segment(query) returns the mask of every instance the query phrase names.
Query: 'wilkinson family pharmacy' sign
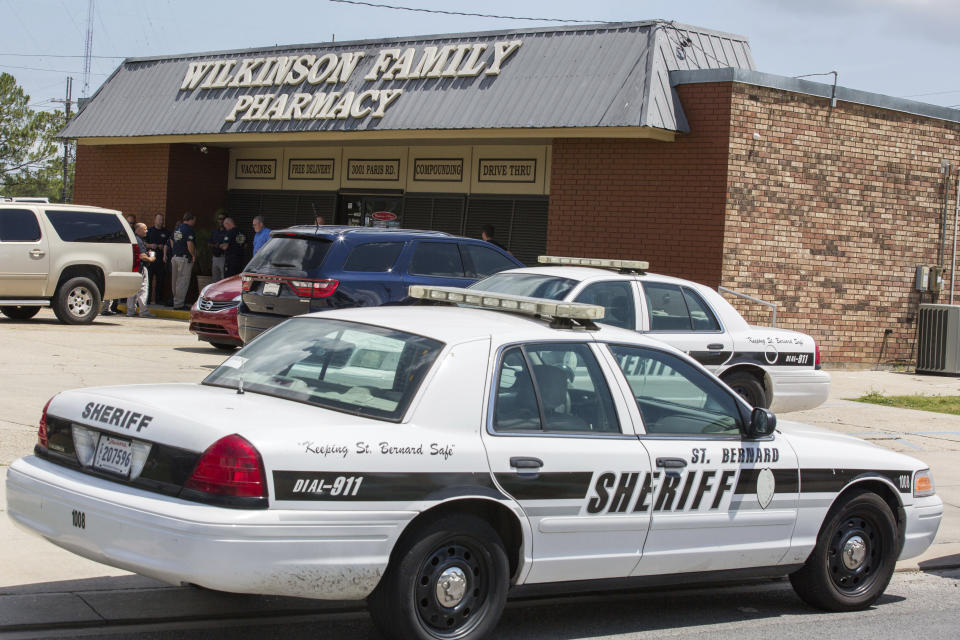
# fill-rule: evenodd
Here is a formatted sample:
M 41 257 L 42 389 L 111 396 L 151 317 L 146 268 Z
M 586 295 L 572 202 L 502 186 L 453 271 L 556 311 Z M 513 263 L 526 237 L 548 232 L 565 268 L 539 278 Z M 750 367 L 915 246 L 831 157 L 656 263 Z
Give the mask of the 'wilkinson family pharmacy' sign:
M 348 82 L 366 55 L 365 51 L 319 55 L 312 54 L 190 62 L 181 84 L 180 91 L 207 91 L 223 89 L 272 87 L 298 87 L 299 91 L 240 95 L 225 118 L 225 122 L 244 121 L 274 121 L 382 118 L 388 107 L 403 94 L 403 89 L 371 89 L 360 91 L 337 91 L 337 86 Z M 381 49 L 363 78 L 364 83 L 424 79 L 457 78 L 499 75 L 503 64 L 523 45 L 521 40 L 493 42 L 492 48 L 486 43 L 455 44 L 435 46 Z M 329 87 L 329 91 L 316 91 L 319 86 Z

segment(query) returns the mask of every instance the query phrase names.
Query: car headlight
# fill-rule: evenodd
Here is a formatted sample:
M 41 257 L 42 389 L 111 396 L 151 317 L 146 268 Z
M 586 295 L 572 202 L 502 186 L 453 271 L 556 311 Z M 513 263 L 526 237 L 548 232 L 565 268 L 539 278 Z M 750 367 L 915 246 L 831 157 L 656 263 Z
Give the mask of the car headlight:
M 935 487 L 932 474 L 929 468 L 924 470 L 918 471 L 914 474 L 913 489 L 913 497 L 925 497 L 935 495 Z
M 234 302 L 240 302 L 242 299 L 242 294 L 238 294 L 231 300 Z

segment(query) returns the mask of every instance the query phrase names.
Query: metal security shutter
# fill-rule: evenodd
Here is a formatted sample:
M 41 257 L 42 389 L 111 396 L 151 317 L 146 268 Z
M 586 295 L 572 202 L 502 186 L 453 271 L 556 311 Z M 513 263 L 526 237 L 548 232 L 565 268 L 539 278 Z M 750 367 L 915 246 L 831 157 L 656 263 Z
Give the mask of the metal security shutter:
M 303 192 L 298 195 L 295 218 L 295 224 L 314 224 L 316 215 L 323 215 L 327 224 L 334 224 L 337 201 L 337 194 L 328 192 Z
M 252 224 L 252 219 L 260 213 L 261 199 L 261 191 L 237 190 L 228 190 L 227 207 L 227 214 L 233 218 L 237 226 L 242 229 L 250 229 Z
M 433 207 L 433 198 L 415 197 L 406 197 L 404 203 L 403 227 L 409 229 L 418 229 L 431 230 Z
M 457 197 L 455 198 L 435 198 L 433 204 L 433 214 L 430 228 L 434 230 L 441 231 L 456 235 L 462 235 L 465 200 L 464 198 Z
M 251 230 L 253 218 L 257 215 L 262 215 L 267 226 L 272 229 L 278 229 L 299 224 L 313 224 L 316 215 L 324 215 L 328 224 L 333 224 L 338 194 L 329 192 L 297 192 L 238 190 L 229 190 L 228 195 L 228 212 L 242 230 Z
M 464 235 L 471 237 L 480 237 L 483 224 L 492 224 L 495 228 L 497 241 L 503 245 L 518 259 L 528 265 L 535 265 L 537 256 L 546 252 L 546 241 L 547 217 L 549 206 L 549 198 L 471 198 L 469 202 Z
M 546 253 L 546 242 L 549 202 L 548 198 L 538 198 L 536 199 L 519 199 L 514 201 L 514 214 L 510 230 L 510 244 L 506 245 L 516 258 L 528 265 L 536 265 L 538 256 Z
M 295 225 L 296 223 L 297 201 L 300 195 L 281 192 L 265 192 L 261 202 L 261 213 L 265 226 L 271 229 L 279 229 Z

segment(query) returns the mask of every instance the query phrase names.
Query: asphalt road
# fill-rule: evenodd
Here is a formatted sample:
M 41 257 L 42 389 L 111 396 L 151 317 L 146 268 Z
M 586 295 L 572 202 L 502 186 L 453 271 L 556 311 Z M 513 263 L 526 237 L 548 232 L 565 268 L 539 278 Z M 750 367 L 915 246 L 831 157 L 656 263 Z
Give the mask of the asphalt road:
M 786 580 L 712 589 L 614 592 L 510 601 L 494 636 L 498 640 L 646 639 L 651 638 L 701 639 L 726 638 L 769 640 L 807 639 L 817 637 L 856 639 L 921 637 L 925 640 L 956 640 L 960 627 L 960 570 L 896 573 L 885 594 L 875 606 L 863 612 L 825 613 L 807 607 L 795 596 Z M 47 630 L 1 634 L 5 639 L 94 637 L 106 640 L 260 640 L 279 638 L 286 640 L 375 640 L 379 637 L 364 611 L 358 610 L 328 614 L 203 620 L 107 628 Z

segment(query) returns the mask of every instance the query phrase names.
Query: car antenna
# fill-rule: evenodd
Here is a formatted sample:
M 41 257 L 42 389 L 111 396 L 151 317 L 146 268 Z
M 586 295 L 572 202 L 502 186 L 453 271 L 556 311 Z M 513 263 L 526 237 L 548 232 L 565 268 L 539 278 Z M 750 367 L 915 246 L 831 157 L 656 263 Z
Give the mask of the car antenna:
M 313 211 L 315 220 L 315 230 L 319 230 L 319 226 L 320 226 L 316 221 L 316 220 L 318 216 L 315 204 L 314 202 L 311 202 L 311 207 Z
M 239 395 L 245 394 L 243 387 L 243 362 L 241 362 L 239 369 L 239 377 L 237 391 L 236 393 Z

